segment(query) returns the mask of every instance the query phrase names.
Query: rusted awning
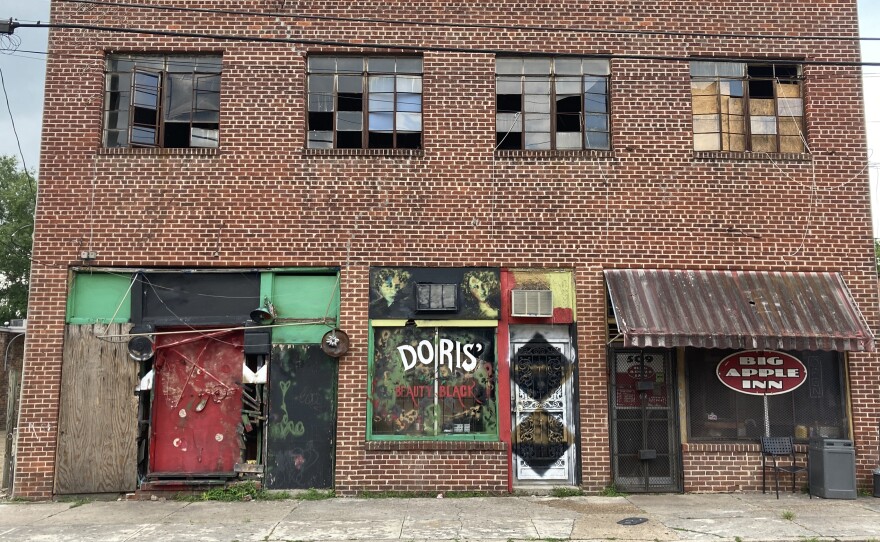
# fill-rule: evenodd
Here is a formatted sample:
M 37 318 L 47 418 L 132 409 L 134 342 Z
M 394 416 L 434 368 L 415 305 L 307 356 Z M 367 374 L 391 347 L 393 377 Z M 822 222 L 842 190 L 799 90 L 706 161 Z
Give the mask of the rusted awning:
M 874 351 L 874 337 L 839 273 L 797 272 L 660 270 L 628 269 L 604 271 L 618 328 L 627 347 L 682 347 L 790 350 Z

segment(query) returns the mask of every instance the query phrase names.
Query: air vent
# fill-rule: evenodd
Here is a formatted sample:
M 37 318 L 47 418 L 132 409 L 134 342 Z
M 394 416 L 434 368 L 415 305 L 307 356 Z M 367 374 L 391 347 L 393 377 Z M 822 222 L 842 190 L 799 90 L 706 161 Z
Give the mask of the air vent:
M 511 312 L 512 316 L 529 317 L 551 317 L 553 313 L 552 290 L 512 290 L 512 308 Z
M 417 311 L 458 311 L 458 285 L 446 283 L 418 283 L 416 287 L 417 293 Z

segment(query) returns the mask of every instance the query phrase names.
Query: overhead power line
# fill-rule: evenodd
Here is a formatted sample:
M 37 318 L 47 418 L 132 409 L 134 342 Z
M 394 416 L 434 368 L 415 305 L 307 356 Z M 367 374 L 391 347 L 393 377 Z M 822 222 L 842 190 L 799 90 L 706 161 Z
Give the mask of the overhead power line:
M 583 33 L 598 34 L 668 36 L 704 38 L 755 39 L 782 40 L 880 41 L 880 37 L 838 36 L 826 35 L 791 35 L 683 32 L 679 31 L 627 30 L 621 29 L 588 28 L 524 25 L 513 25 L 478 23 L 459 23 L 427 21 L 408 19 L 392 19 L 361 17 L 348 17 L 321 15 L 294 14 L 286 12 L 261 12 L 242 10 L 228 10 L 213 8 L 202 8 L 95 0 L 55 0 L 64 3 L 86 4 L 143 9 L 260 17 L 334 21 L 452 28 L 466 28 L 498 30 Z
M 24 23 L 12 22 L 13 28 L 52 28 L 75 29 L 120 33 L 197 38 L 217 40 L 308 45 L 363 49 L 377 49 L 424 52 L 444 52 L 542 57 L 548 56 L 581 58 L 585 56 L 601 59 L 651 60 L 656 61 L 705 61 L 730 63 L 759 62 L 766 64 L 790 64 L 794 62 L 803 65 L 818 65 L 847 67 L 880 66 L 880 62 L 834 61 L 782 59 L 772 59 L 748 57 L 678 56 L 660 55 L 643 55 L 608 53 L 587 54 L 581 53 L 566 53 L 539 51 L 527 51 L 512 49 L 494 49 L 441 46 L 437 45 L 425 46 L 376 42 L 369 42 L 252 36 L 163 30 L 70 23 Z

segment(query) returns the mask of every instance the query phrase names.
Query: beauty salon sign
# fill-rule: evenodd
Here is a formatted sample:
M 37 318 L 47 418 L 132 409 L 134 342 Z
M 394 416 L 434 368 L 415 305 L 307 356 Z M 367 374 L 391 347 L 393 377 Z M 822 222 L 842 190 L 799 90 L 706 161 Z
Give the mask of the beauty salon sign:
M 723 384 L 737 392 L 756 395 L 775 395 L 788 393 L 796 389 L 806 381 L 807 373 L 805 365 L 798 359 L 786 353 L 774 351 L 761 351 L 752 350 L 738 352 L 726 357 L 718 364 L 716 372 L 719 379 Z

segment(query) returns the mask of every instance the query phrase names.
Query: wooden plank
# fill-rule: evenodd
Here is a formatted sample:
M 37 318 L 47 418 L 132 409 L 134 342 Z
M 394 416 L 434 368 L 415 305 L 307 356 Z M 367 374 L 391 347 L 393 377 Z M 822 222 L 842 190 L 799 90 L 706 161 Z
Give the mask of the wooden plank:
M 62 380 L 55 490 L 59 494 L 122 492 L 134 491 L 136 483 L 137 398 L 133 391 L 137 383 L 138 364 L 128 356 L 126 341 L 119 339 L 99 340 L 98 335 L 117 335 L 125 333 L 130 329 L 130 324 L 111 324 L 107 325 L 70 325 L 66 327 L 63 354 Z

